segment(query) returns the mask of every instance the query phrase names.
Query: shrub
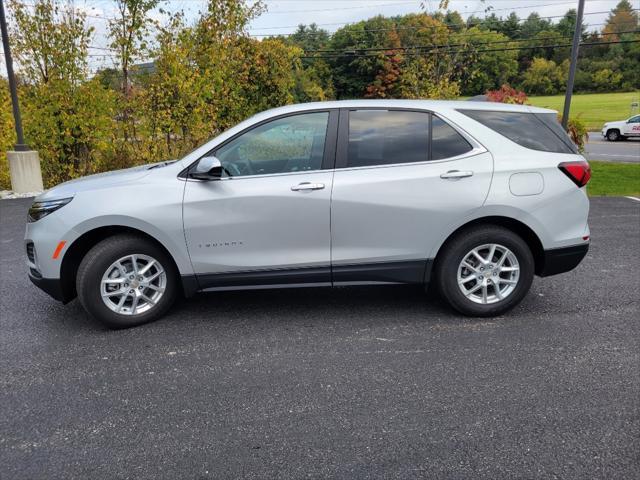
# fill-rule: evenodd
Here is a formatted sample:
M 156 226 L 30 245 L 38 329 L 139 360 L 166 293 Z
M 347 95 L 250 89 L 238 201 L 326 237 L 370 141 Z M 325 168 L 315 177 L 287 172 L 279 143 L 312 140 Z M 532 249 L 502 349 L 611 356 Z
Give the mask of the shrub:
M 569 118 L 568 124 L 568 128 L 567 132 L 572 140 L 576 145 L 581 153 L 584 152 L 584 146 L 588 138 L 588 132 L 585 124 L 579 117 Z M 559 114 L 557 119 L 561 122 L 563 117 Z
M 516 89 L 507 84 L 503 84 L 500 89 L 496 90 L 490 90 L 486 91 L 486 95 L 489 101 L 493 102 L 517 104 L 524 104 L 529 100 L 525 92 Z

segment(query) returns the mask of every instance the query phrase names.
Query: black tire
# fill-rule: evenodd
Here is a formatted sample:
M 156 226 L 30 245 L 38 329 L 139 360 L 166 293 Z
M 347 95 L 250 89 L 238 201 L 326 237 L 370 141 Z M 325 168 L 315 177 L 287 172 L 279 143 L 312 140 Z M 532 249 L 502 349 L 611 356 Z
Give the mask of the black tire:
M 153 321 L 164 315 L 174 302 L 178 292 L 178 277 L 176 268 L 172 260 L 161 247 L 144 237 L 131 234 L 122 234 L 107 238 L 94 246 L 85 256 L 80 264 L 76 279 L 76 286 L 79 300 L 87 312 L 93 317 L 110 328 L 126 328 L 139 325 Z M 124 315 L 111 310 L 102 300 L 101 291 L 101 281 L 104 274 L 111 265 L 121 258 L 132 254 L 140 254 L 149 256 L 158 261 L 166 273 L 166 284 L 164 292 L 155 305 L 147 311 L 136 315 Z
M 615 129 L 612 129 L 607 131 L 607 139 L 610 141 L 614 142 L 620 140 L 621 138 L 619 130 Z
M 508 229 L 494 225 L 483 225 L 464 230 L 448 241 L 436 258 L 435 273 L 437 286 L 440 293 L 454 309 L 465 315 L 479 317 L 489 317 L 501 315 L 518 305 L 529 291 L 535 271 L 535 265 L 532 253 L 526 242 L 520 236 Z M 471 250 L 485 244 L 499 244 L 509 249 L 515 256 L 519 264 L 519 278 L 514 290 L 503 300 L 493 303 L 484 304 L 476 303 L 465 296 L 458 285 L 458 268 L 465 257 Z

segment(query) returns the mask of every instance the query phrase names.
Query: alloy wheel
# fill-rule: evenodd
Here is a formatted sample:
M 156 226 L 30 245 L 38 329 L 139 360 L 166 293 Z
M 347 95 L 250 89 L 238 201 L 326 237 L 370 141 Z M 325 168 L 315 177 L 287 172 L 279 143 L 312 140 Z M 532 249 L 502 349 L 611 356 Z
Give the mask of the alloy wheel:
M 500 302 L 513 293 L 517 286 L 520 274 L 520 266 L 516 255 L 505 246 L 497 244 L 484 244 L 473 249 L 464 256 L 457 270 L 457 283 L 463 295 L 474 303 L 489 304 Z
M 102 277 L 100 286 L 102 300 L 108 308 L 116 313 L 124 315 L 139 315 L 148 311 L 158 304 L 166 289 L 167 279 L 166 271 L 158 261 L 150 256 L 142 254 L 132 254 L 121 258 L 111 264 L 107 269 Z

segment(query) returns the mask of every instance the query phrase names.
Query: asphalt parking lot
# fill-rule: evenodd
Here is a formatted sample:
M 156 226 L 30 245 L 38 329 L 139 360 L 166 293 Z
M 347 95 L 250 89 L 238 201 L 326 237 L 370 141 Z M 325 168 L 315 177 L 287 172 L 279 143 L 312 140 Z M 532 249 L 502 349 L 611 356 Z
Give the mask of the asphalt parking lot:
M 0 479 L 111 478 L 154 479 L 283 478 L 523 478 L 628 479 L 640 477 L 640 203 L 626 198 L 595 198 L 591 210 L 592 248 L 579 268 L 561 276 L 535 280 L 531 292 L 520 307 L 508 316 L 486 320 L 467 319 L 453 314 L 437 299 L 411 287 L 372 287 L 234 292 L 202 294 L 174 308 L 166 320 L 126 331 L 107 331 L 89 319 L 76 301 L 64 307 L 33 287 L 27 279 L 22 240 L 29 199 L 0 201 L 0 409 Z
M 636 163 L 640 162 L 640 138 L 631 138 L 624 141 L 614 142 L 610 142 L 603 138 L 600 132 L 589 132 L 588 142 L 585 145 L 585 151 L 584 156 L 589 160 L 593 160 L 613 162 Z

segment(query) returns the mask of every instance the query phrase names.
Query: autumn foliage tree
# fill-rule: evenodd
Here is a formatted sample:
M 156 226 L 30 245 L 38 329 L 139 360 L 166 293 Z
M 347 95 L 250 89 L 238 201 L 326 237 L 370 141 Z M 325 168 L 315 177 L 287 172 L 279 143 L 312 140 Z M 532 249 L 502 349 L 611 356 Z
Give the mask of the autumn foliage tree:
M 28 143 L 39 152 L 42 160 L 43 176 L 49 186 L 94 171 L 100 166 L 99 156 L 111 149 L 112 117 L 114 113 L 114 95 L 102 87 L 95 79 L 87 81 L 87 57 L 92 28 L 87 26 L 85 15 L 70 7 L 51 0 L 37 0 L 31 9 L 21 2 L 14 0 L 10 4 L 16 22 L 12 26 L 11 34 L 16 60 L 20 64 L 23 84 L 20 91 L 23 109 L 24 128 Z
M 399 51 L 397 50 L 400 46 L 400 40 L 396 31 L 391 31 L 388 35 L 388 43 L 391 48 L 379 54 L 382 65 L 373 82 L 366 87 L 365 98 L 394 98 L 401 74 L 401 64 L 403 60 Z
M 639 21 L 638 12 L 633 7 L 631 3 L 627 0 L 621 0 L 611 12 L 608 17 L 602 33 L 609 34 L 614 34 L 609 37 L 613 40 L 619 38 L 620 32 L 626 32 L 636 30 L 638 29 Z

